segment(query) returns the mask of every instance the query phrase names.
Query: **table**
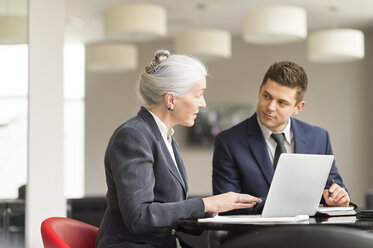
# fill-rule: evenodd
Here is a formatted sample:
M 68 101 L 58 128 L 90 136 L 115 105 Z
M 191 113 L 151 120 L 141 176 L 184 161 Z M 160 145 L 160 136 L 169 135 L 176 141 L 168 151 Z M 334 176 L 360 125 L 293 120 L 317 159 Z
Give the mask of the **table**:
M 298 225 L 334 225 L 350 227 L 357 228 L 364 230 L 369 230 L 373 231 L 373 220 L 359 220 L 354 216 L 327 217 L 320 216 L 316 217 L 310 217 L 309 221 L 297 223 L 260 223 L 236 224 L 214 223 L 201 223 L 194 219 L 181 220 L 177 222 L 179 230 L 189 230 L 192 232 L 207 230 L 247 230 L 271 226 Z
M 311 226 L 309 227 L 324 226 L 333 227 L 333 226 L 353 228 L 365 232 L 373 232 L 373 220 L 360 220 L 356 219 L 356 216 L 343 216 L 341 217 L 311 217 L 308 221 L 299 223 L 263 223 L 259 224 L 255 223 L 245 224 L 233 224 L 211 223 L 201 223 L 194 219 L 180 220 L 178 223 L 178 231 L 198 236 L 202 233 L 208 232 L 211 247 L 220 246 L 212 243 L 223 242 L 234 238 L 238 236 L 252 232 L 254 233 L 269 227 L 288 227 L 296 225 Z

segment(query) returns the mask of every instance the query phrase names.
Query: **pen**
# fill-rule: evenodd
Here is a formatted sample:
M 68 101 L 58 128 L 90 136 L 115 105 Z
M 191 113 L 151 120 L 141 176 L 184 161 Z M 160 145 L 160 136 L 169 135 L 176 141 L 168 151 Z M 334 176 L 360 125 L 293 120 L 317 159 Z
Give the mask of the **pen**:
M 329 187 L 329 190 L 330 188 L 335 182 L 333 178 L 331 181 L 331 183 Z M 329 191 L 329 196 L 328 197 L 330 201 L 331 199 L 332 193 Z

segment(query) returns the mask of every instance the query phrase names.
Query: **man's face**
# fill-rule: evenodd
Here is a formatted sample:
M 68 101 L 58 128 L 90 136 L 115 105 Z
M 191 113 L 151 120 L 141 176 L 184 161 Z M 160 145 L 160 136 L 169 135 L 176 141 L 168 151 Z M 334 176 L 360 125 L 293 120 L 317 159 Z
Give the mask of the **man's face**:
M 304 106 L 305 102 L 303 101 L 297 103 L 296 96 L 297 88 L 292 88 L 280 85 L 275 81 L 268 79 L 265 84 L 260 87 L 258 103 L 256 112 L 260 122 L 268 128 L 273 132 L 282 132 L 286 126 L 291 116 L 294 116 L 299 113 Z

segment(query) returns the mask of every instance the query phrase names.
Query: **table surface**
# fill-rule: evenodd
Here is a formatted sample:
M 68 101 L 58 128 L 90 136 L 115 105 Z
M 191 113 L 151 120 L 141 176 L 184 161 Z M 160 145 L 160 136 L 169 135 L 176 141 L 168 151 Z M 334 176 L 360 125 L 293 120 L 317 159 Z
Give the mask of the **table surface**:
M 312 217 L 308 220 L 297 223 L 249 223 L 245 224 L 217 223 L 202 223 L 195 219 L 191 219 L 183 220 L 178 221 L 178 229 L 186 231 L 188 230 L 191 231 L 216 230 L 231 230 L 229 231 L 237 230 L 241 231 L 254 229 L 260 227 L 276 226 L 297 225 L 334 225 L 350 227 L 356 228 L 364 230 L 373 230 L 373 220 L 365 220 L 357 219 L 356 216 L 327 217 L 323 217 Z

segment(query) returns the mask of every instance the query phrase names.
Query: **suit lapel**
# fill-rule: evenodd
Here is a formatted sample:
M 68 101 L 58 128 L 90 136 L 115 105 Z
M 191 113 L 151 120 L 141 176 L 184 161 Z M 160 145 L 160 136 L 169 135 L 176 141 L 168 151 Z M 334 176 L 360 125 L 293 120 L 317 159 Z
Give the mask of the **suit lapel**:
M 269 185 L 271 184 L 273 177 L 274 173 L 274 169 L 268 153 L 268 149 L 262 133 L 257 120 L 256 113 L 250 119 L 249 117 L 247 125 L 248 137 L 248 143 L 254 157 L 258 166 L 261 170 L 265 178 Z
M 307 141 L 303 138 L 305 137 L 304 132 L 299 126 L 296 121 L 292 118 L 291 119 L 292 122 L 291 122 L 293 134 L 294 142 L 294 153 L 307 153 L 306 142 Z
M 174 162 L 163 139 L 159 129 L 153 117 L 148 111 L 146 108 L 142 107 L 138 113 L 145 121 L 152 131 L 166 159 L 166 163 L 171 174 L 175 177 L 182 187 L 186 195 L 187 190 L 187 186 L 182 182 L 184 181 L 186 185 L 186 176 L 184 167 L 178 151 L 179 150 L 174 148 L 178 146 L 173 144 L 177 143 L 173 140 L 172 144 L 174 152 L 176 162 L 179 169 L 180 173 L 178 172 Z M 183 180 L 180 176 L 180 174 L 183 176 Z M 182 169 L 179 168 L 182 167 Z
M 248 143 L 252 152 L 253 156 L 267 181 L 270 184 L 273 178 L 274 172 L 273 166 L 268 153 L 268 149 L 262 133 L 258 123 L 256 113 L 250 119 L 249 117 L 247 125 L 248 135 Z M 294 153 L 307 153 L 306 140 L 303 138 L 305 137 L 304 132 L 301 128 L 293 118 L 291 118 L 292 124 L 291 122 L 294 139 Z
M 160 145 L 163 152 L 165 156 L 167 161 L 167 165 L 169 170 L 171 174 L 175 177 L 182 187 L 185 193 L 187 192 L 184 184 L 183 181 L 185 181 L 183 177 L 183 180 L 180 176 L 181 173 L 182 176 L 182 173 L 180 169 L 180 164 L 179 166 L 181 160 L 178 150 L 175 150 L 175 146 L 174 144 L 175 142 L 173 140 L 172 144 L 174 152 L 175 158 L 177 165 L 175 166 L 174 160 L 173 160 L 163 139 L 162 139 L 157 142 L 160 144 Z M 178 166 L 180 173 L 179 173 L 176 167 L 177 166 Z
M 142 107 L 141 106 L 140 112 L 139 110 L 138 115 L 142 117 L 151 130 L 157 140 L 162 140 L 162 137 L 159 129 L 152 115 L 146 108 Z
M 179 152 L 179 149 L 177 143 L 173 137 L 172 138 L 172 146 L 174 151 L 175 159 L 177 163 L 178 168 L 183 180 L 182 183 L 185 194 L 186 197 L 187 195 L 188 189 L 187 176 L 183 162 Z

